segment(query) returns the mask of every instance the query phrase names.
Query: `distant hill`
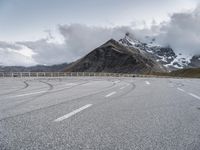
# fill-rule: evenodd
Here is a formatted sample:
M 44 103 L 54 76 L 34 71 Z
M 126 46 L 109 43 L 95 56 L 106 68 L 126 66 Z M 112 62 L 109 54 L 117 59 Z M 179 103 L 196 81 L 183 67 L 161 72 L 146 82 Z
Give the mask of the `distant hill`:
M 126 32 L 125 36 L 118 41 L 112 39 L 108 41 L 104 44 L 98 47 L 82 58 L 76 61 L 69 64 L 65 63 L 56 65 L 48 66 L 41 65 L 29 67 L 17 66 L 0 66 L 0 72 L 65 72 L 93 72 L 128 73 L 151 74 L 154 72 L 158 72 L 155 74 L 165 74 L 170 75 L 167 72 L 173 71 L 170 73 L 174 75 L 181 75 L 182 72 L 185 76 L 191 72 L 199 70 L 197 69 L 187 69 L 190 68 L 200 68 L 200 55 L 188 55 L 175 52 L 170 46 L 164 47 L 156 44 L 156 39 L 148 37 L 148 40 L 145 42 L 140 41 L 133 36 Z M 179 71 L 178 69 L 185 69 Z M 192 73 L 189 75 L 188 76 L 192 75 Z
M 0 66 L 0 72 L 63 72 L 68 65 L 67 63 L 63 63 L 65 64 L 61 64 L 49 66 L 40 65 L 28 67 L 18 66 Z
M 187 77 L 189 77 L 200 78 L 200 68 L 190 68 L 188 69 L 184 69 L 173 71 L 169 74 L 172 76 Z
M 196 78 L 200 78 L 200 68 L 188 68 L 186 69 L 181 69 L 170 72 L 156 72 L 150 73 L 147 75 L 151 75 L 166 76 L 177 77 L 181 77 Z
M 138 50 L 132 47 L 127 47 L 112 39 L 107 42 L 101 46 L 95 49 L 84 57 L 68 65 L 65 71 L 70 72 L 104 72 L 125 73 L 140 73 L 159 72 L 164 72 L 167 70 L 160 63 L 150 58 L 146 55 L 142 53 Z

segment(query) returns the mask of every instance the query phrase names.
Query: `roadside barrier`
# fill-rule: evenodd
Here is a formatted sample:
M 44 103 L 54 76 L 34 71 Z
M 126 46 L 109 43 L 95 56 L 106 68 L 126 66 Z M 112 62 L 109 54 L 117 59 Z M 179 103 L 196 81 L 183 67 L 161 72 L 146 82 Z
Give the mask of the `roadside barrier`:
M 109 77 L 157 77 L 159 76 L 149 75 L 134 74 L 122 73 L 112 73 L 96 72 L 0 72 L 0 77 L 22 77 L 20 78 L 25 77 L 68 77 L 83 76 L 104 77 L 104 76 Z

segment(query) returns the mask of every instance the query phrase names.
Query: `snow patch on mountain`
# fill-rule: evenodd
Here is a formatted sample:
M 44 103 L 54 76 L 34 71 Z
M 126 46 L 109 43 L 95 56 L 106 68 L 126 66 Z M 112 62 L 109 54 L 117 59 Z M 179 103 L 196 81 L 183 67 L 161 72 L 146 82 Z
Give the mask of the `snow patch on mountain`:
M 166 67 L 171 67 L 172 66 L 178 69 L 180 69 L 187 68 L 187 67 L 191 62 L 192 56 L 191 55 L 187 56 L 189 55 L 185 55 L 179 54 L 178 56 L 177 54 L 177 58 L 176 56 L 173 61 L 169 64 L 163 65 Z
M 151 57 L 162 64 L 166 67 L 170 69 L 180 69 L 189 67 L 190 63 L 191 65 L 191 59 L 195 56 L 179 53 L 175 53 L 173 49 L 168 46 L 166 47 L 161 46 L 156 44 L 156 39 L 154 38 L 150 39 L 148 36 L 149 43 L 144 43 L 136 39 L 129 35 L 127 32 L 124 38 L 119 40 L 119 43 L 123 44 L 125 46 L 137 49 L 138 50 L 142 53 L 146 53 Z M 199 57 L 198 60 L 200 59 Z

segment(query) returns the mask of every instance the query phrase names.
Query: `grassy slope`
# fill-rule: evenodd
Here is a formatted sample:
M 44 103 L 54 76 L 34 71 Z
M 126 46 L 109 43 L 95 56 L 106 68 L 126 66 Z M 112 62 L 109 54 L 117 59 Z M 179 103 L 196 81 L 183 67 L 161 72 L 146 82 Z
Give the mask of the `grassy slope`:
M 171 73 L 157 73 L 159 72 L 155 73 L 151 73 L 154 75 L 165 76 L 180 77 L 187 77 L 196 78 L 200 78 L 200 68 L 191 68 L 189 69 L 182 69 L 170 72 Z
M 173 76 L 189 77 L 200 78 L 200 68 L 197 68 L 193 69 L 183 69 L 171 72 L 170 74 Z

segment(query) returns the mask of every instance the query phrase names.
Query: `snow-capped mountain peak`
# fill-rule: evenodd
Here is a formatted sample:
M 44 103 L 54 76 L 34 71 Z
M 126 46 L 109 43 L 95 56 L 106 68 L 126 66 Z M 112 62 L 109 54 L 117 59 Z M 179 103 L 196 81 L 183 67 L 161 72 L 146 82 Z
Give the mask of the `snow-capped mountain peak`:
M 200 67 L 200 56 L 195 56 L 178 53 L 174 53 L 176 52 L 169 46 L 163 46 L 157 45 L 154 43 L 155 39 L 153 38 L 150 43 L 145 43 L 138 40 L 134 38 L 128 33 L 126 33 L 124 38 L 120 39 L 119 42 L 120 43 L 125 46 L 132 48 L 138 49 L 141 53 L 147 53 L 149 57 L 151 57 L 158 62 L 159 62 L 164 65 L 164 66 L 170 70 L 186 68 L 193 67 Z
M 139 44 L 141 44 L 141 42 L 140 41 L 130 37 L 129 34 L 130 33 L 126 33 L 124 38 L 119 40 L 119 42 L 125 46 L 133 47 Z

